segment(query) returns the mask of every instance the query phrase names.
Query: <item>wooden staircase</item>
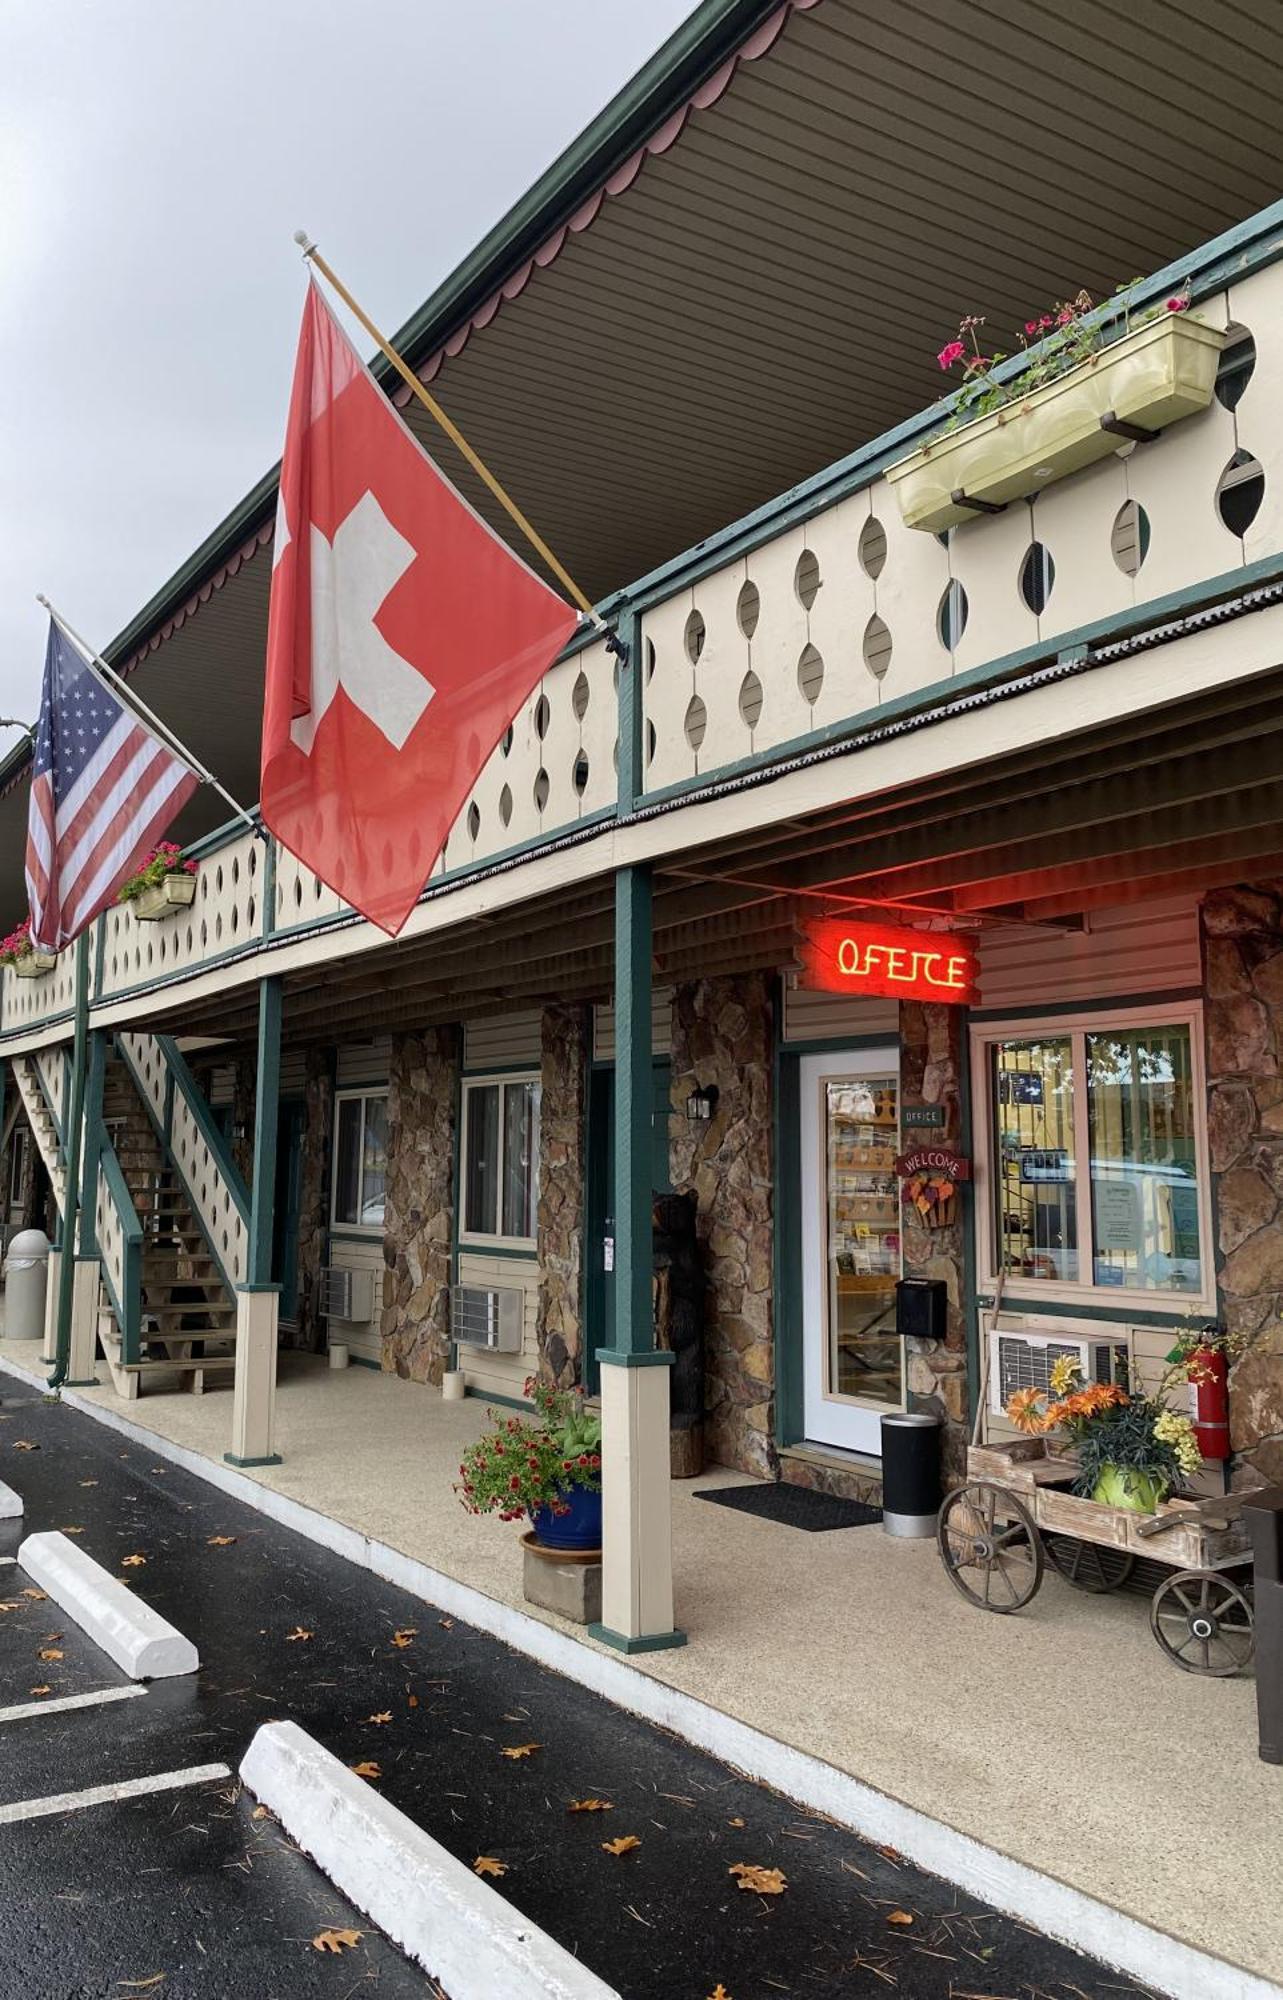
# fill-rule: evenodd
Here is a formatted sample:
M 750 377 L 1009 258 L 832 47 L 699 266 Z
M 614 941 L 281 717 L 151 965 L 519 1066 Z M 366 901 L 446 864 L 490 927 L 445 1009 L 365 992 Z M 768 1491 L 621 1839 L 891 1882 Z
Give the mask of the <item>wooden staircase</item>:
M 65 1169 L 61 1140 L 40 1082 L 36 1056 L 20 1056 L 13 1059 L 13 1071 L 21 1102 L 34 1136 L 38 1153 L 48 1175 L 59 1212 L 63 1211 L 65 1195 Z
M 230 1379 L 234 1371 L 237 1308 L 197 1220 L 178 1171 L 169 1158 L 124 1063 L 113 1054 L 104 1072 L 103 1119 L 144 1232 L 142 1263 L 142 1360 L 130 1362 L 123 1358 L 120 1330 L 104 1289 L 100 1290 L 97 1338 L 118 1393 L 131 1400 L 138 1395 L 144 1378 L 156 1377 L 156 1387 L 182 1387 L 199 1394 L 211 1382 Z

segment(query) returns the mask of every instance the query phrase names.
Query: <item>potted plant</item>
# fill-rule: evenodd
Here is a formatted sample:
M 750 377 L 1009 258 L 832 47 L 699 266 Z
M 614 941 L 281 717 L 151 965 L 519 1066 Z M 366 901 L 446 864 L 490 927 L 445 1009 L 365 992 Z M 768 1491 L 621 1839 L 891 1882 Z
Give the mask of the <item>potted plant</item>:
M 1165 1498 L 1201 1468 L 1203 1462 L 1190 1417 L 1172 1410 L 1166 1397 L 1175 1380 L 1189 1380 L 1184 1360 L 1169 1367 L 1154 1393 L 1147 1395 L 1114 1383 L 1083 1384 L 1078 1363 L 1072 1356 L 1062 1356 L 1052 1368 L 1049 1391 L 1029 1387 L 1016 1392 L 1006 1404 L 1008 1418 L 1021 1430 L 1040 1437 L 1059 1431 L 1078 1466 L 1072 1490 L 1081 1496 L 1134 1512 L 1153 1513 Z
M 1146 440 L 1210 403 L 1225 333 L 1191 316 L 1186 292 L 1137 314 L 1129 307 L 1130 285 L 1103 309 L 1085 292 L 1025 321 L 1021 342 L 1025 359 L 1010 372 L 998 368 L 1009 356 L 980 346 L 984 316 L 966 315 L 935 358 L 944 372 L 961 371 L 962 383 L 949 421 L 939 434 L 886 471 L 908 526 L 936 533 L 1035 493 L 1051 483 L 1116 451 L 1128 440 Z
M 490 1410 L 491 1429 L 465 1451 L 456 1488 L 464 1505 L 472 1514 L 495 1513 L 508 1522 L 528 1516 L 538 1542 L 548 1548 L 583 1551 L 601 1548 L 601 1426 L 599 1416 L 585 1407 L 582 1388 L 564 1392 L 530 1377 L 524 1391 L 533 1399 L 539 1416 L 533 1421 Z
M 41 976 L 54 968 L 58 955 L 34 946 L 30 933 L 30 918 L 24 918 L 0 943 L 0 965 L 11 967 L 17 976 L 29 978 Z
M 132 904 L 135 916 L 143 920 L 158 920 L 172 909 L 190 906 L 194 898 L 198 865 L 195 860 L 183 858 L 182 850 L 176 843 L 166 841 L 159 844 L 144 860 L 139 869 L 122 884 L 117 895 L 117 902 Z

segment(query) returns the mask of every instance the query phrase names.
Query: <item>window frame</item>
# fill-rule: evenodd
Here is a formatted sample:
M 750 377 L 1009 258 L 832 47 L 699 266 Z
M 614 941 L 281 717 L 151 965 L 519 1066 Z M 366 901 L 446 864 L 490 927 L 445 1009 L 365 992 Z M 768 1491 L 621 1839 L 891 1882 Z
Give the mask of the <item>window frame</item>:
M 330 1227 L 332 1233 L 359 1236 L 369 1239 L 381 1239 L 386 1229 L 386 1154 L 385 1159 L 385 1219 L 377 1224 L 341 1220 L 337 1214 L 337 1203 L 340 1181 L 339 1149 L 342 1125 L 340 1107 L 344 1101 L 360 1101 L 362 1108 L 358 1136 L 357 1161 L 357 1215 L 364 1208 L 364 1149 L 366 1122 L 366 1104 L 371 1100 L 380 1100 L 387 1109 L 390 1093 L 387 1085 L 377 1086 L 354 1086 L 337 1089 L 334 1096 L 331 1160 Z
M 978 1291 L 992 1295 L 998 1283 L 997 1181 L 993 1156 L 996 1108 L 992 1100 L 993 1049 L 1008 1040 L 1070 1038 L 1074 1081 L 1075 1155 L 1085 1166 L 1080 1188 L 1087 1195 L 1076 1203 L 1079 1269 L 1089 1275 L 1074 1281 L 1025 1278 L 1018 1272 L 1007 1272 L 1004 1289 L 1034 1305 L 1109 1306 L 1128 1313 L 1169 1314 L 1175 1318 L 1216 1311 L 1216 1296 L 1202 1001 L 1184 999 L 1171 1004 L 1108 1005 L 1053 1014 L 1019 1015 L 971 1022 L 970 1048 L 973 1149 L 973 1239 Z M 1201 1287 L 1197 1292 L 1103 1285 L 1095 1282 L 1095 1225 L 1091 1197 L 1090 1112 L 1085 1063 L 1079 1064 L 1079 1037 L 1151 1027 L 1186 1028 L 1189 1034 L 1196 1189 L 1198 1193 Z
M 463 1247 L 510 1250 L 533 1255 L 537 1249 L 539 1186 L 539 1156 L 542 1125 L 542 1076 L 539 1068 L 466 1074 L 461 1079 L 458 1131 L 459 1169 L 458 1192 L 458 1242 Z M 500 1154 L 495 1182 L 495 1224 L 502 1221 L 506 1119 L 506 1091 L 510 1088 L 525 1088 L 534 1085 L 540 1092 L 535 1121 L 535 1149 L 532 1184 L 532 1233 L 526 1237 L 468 1229 L 466 1221 L 469 1166 L 469 1097 L 473 1091 L 486 1088 L 499 1089 L 498 1124 Z

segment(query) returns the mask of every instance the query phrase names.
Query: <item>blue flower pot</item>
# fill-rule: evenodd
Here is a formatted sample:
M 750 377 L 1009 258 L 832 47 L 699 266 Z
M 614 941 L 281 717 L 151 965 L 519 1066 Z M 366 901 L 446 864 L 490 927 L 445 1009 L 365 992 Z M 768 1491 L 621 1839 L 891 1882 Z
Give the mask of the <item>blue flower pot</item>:
M 600 1548 L 602 1536 L 602 1493 L 575 1485 L 561 1495 L 569 1511 L 557 1515 L 549 1506 L 530 1509 L 530 1517 L 537 1540 L 547 1548 L 581 1551 Z

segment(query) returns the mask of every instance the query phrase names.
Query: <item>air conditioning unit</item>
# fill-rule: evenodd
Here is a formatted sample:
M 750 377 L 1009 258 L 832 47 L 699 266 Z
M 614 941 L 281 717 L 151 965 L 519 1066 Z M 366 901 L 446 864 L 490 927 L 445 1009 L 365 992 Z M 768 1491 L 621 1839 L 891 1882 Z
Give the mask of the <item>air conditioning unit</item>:
M 518 1288 L 486 1288 L 457 1284 L 451 1290 L 451 1334 L 456 1343 L 503 1353 L 520 1353 L 522 1345 L 524 1295 Z
M 1050 1372 L 1060 1358 L 1070 1356 L 1077 1362 L 1084 1382 L 1111 1382 L 1120 1379 L 1126 1367 L 1128 1344 L 1124 1337 L 1078 1337 L 1062 1333 L 1036 1333 L 1004 1331 L 1000 1328 L 990 1332 L 989 1371 L 989 1413 L 1001 1416 L 1011 1395 L 1022 1388 L 1050 1389 Z
M 373 1315 L 373 1272 L 330 1266 L 321 1268 L 320 1312 L 328 1318 L 363 1324 L 368 1324 Z

